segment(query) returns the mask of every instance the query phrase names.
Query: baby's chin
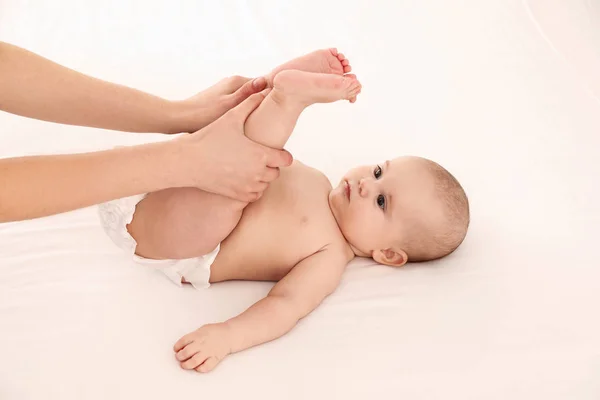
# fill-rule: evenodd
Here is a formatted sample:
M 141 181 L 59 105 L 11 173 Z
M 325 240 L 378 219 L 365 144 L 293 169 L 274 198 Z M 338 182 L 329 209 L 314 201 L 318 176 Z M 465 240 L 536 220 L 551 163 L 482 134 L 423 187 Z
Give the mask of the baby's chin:
M 342 202 L 346 199 L 343 198 L 344 194 L 339 185 L 330 190 L 328 197 L 328 201 L 330 209 L 339 227 L 342 218 L 341 207 L 343 206 Z

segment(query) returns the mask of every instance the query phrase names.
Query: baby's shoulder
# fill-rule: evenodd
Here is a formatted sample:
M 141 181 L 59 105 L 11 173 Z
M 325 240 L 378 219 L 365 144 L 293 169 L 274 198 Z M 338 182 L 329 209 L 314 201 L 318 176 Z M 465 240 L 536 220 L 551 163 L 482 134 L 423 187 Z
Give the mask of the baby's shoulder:
M 342 260 L 347 264 L 355 258 L 355 254 L 351 247 L 343 237 L 341 234 L 336 236 L 336 240 L 332 242 L 329 246 L 329 251 L 330 251 Z
M 291 166 L 283 170 L 290 177 L 302 177 L 313 180 L 317 182 L 321 183 L 331 189 L 331 184 L 327 176 L 323 172 L 300 161 L 294 160 Z

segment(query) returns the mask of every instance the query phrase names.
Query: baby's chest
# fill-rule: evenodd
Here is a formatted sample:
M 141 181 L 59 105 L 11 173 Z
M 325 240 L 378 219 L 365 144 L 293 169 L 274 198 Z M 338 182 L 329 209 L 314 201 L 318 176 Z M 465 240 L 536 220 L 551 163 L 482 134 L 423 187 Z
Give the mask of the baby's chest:
M 328 230 L 324 228 L 333 221 L 328 203 L 328 189 L 321 184 L 305 177 L 284 177 L 264 193 L 260 201 L 250 205 L 245 209 L 241 220 L 233 234 L 275 255 L 279 250 L 286 254 L 293 253 L 295 249 L 301 253 L 311 250 L 323 240 L 323 233 Z
M 335 234 L 337 227 L 329 209 L 328 200 L 329 191 L 326 185 L 309 177 L 283 176 L 270 187 L 259 201 L 250 205 L 246 208 L 238 225 L 232 233 L 221 245 L 221 252 L 215 266 L 229 272 L 229 279 L 252 279 L 279 280 L 301 260 L 318 251 L 331 241 Z

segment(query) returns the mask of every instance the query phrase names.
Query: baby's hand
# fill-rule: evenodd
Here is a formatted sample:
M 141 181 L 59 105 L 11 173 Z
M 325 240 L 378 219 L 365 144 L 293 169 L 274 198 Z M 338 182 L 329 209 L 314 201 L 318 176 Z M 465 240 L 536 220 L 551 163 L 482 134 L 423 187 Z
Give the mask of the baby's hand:
M 184 336 L 175 343 L 174 350 L 176 353 L 176 357 L 182 368 L 187 370 L 194 369 L 199 372 L 208 372 L 215 368 L 218 363 L 231 353 L 231 348 L 229 338 L 229 328 L 224 323 L 205 325 L 195 331 Z

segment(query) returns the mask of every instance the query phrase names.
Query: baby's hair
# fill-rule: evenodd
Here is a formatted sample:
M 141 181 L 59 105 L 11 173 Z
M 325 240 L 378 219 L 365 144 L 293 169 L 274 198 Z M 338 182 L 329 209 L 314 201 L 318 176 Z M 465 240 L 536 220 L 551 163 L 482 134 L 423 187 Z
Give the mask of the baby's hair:
M 424 164 L 433 177 L 435 188 L 435 194 L 441 203 L 444 220 L 441 227 L 433 229 L 422 227 L 420 234 L 416 235 L 415 240 L 407 246 L 408 260 L 412 262 L 428 261 L 441 258 L 454 252 L 464 240 L 470 223 L 469 201 L 463 188 L 456 178 L 448 171 L 438 164 L 430 160 L 422 158 Z

